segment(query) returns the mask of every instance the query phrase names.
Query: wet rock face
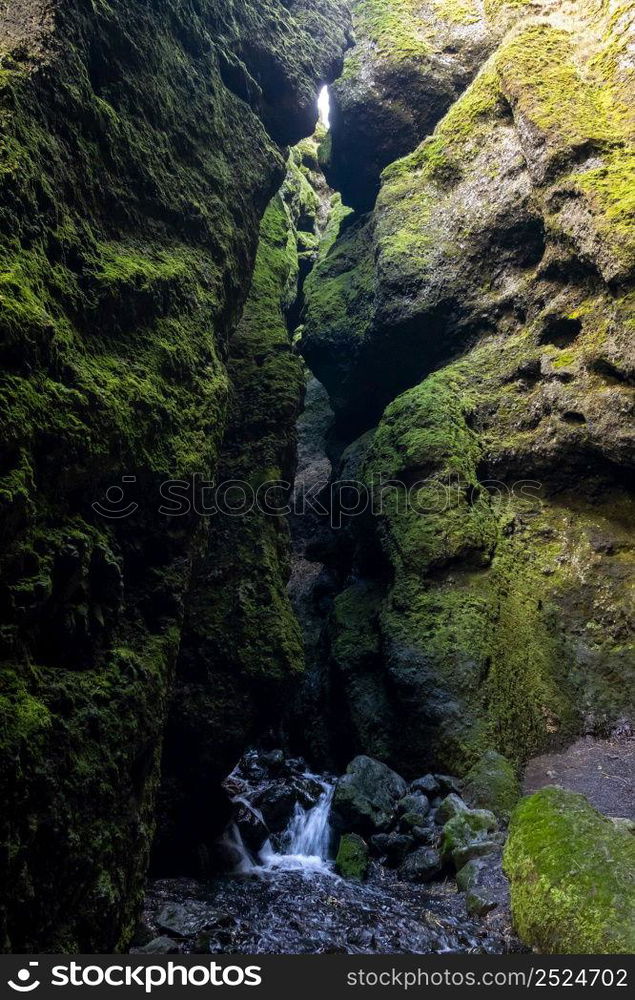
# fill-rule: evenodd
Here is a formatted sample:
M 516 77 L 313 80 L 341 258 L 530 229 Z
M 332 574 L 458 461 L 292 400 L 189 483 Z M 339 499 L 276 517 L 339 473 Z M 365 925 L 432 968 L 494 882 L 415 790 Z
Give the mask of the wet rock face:
M 340 0 L 182 3 L 89 5 L 73 2 L 42 5 L 34 1 L 5 6 L 1 14 L 3 141 L 0 212 L 5 272 L 1 333 L 3 445 L 0 498 L 2 598 L 2 830 L 3 883 L 11 887 L 0 915 L 0 938 L 12 950 L 109 952 L 127 943 L 139 898 L 153 832 L 158 756 L 194 561 L 202 549 L 206 523 L 197 513 L 167 520 L 156 514 L 163 480 L 213 477 L 234 375 L 227 372 L 228 345 L 248 293 L 262 213 L 286 172 L 281 143 L 298 140 L 314 127 L 314 100 L 319 82 L 336 74 L 345 43 L 347 12 Z M 138 504 L 134 518 L 104 518 L 90 507 L 124 476 L 134 477 L 123 504 Z M 262 561 L 277 562 L 277 536 L 263 542 Z M 214 730 L 217 706 L 207 703 L 209 729 Z M 299 644 L 296 631 L 289 637 L 288 658 Z M 217 696 L 234 696 L 220 681 Z
M 362 479 L 379 502 L 379 514 L 350 522 L 359 542 L 349 562 L 353 582 L 336 598 L 331 629 L 331 660 L 352 707 L 361 672 L 371 678 L 382 740 L 381 758 L 408 774 L 443 766 L 463 775 L 489 750 L 504 754 L 516 766 L 537 751 L 582 731 L 608 733 L 632 712 L 630 679 L 632 598 L 626 587 L 633 561 L 631 476 L 633 448 L 632 344 L 628 335 L 634 273 L 633 220 L 619 176 L 632 184 L 627 43 L 633 11 L 623 2 L 616 18 L 600 0 L 592 4 L 519 4 L 484 5 L 498 44 L 473 81 L 416 151 L 386 167 L 374 212 L 342 219 L 339 238 L 325 251 L 308 289 L 304 353 L 326 383 L 342 433 L 358 438 Z M 368 726 L 355 728 L 356 752 L 373 752 Z M 371 537 L 384 558 L 362 564 Z

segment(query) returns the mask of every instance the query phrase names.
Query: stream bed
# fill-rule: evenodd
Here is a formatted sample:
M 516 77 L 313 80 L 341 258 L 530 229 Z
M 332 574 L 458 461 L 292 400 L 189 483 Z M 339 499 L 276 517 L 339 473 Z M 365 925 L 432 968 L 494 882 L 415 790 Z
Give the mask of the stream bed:
M 400 873 L 373 859 L 364 883 L 339 877 L 333 862 L 334 839 L 330 823 L 334 778 L 310 773 L 300 761 L 284 762 L 284 774 L 275 775 L 276 761 L 263 768 L 261 756 L 249 753 L 225 783 L 234 805 L 234 818 L 218 847 L 220 859 L 231 870 L 206 882 L 183 878 L 154 880 L 148 887 L 142 929 L 135 952 L 238 954 L 296 954 L 319 953 L 378 954 L 509 953 L 523 950 L 511 931 L 509 910 L 501 905 L 481 919 L 468 917 L 464 896 L 448 873 L 429 885 L 415 884 L 400 877 Z

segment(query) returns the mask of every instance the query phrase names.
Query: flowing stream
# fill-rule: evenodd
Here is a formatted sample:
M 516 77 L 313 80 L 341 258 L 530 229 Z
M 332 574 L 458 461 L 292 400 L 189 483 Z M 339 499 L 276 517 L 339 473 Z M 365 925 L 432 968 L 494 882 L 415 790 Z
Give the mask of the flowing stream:
M 300 760 L 254 751 L 248 753 L 224 783 L 232 802 L 233 816 L 218 846 L 225 871 L 206 882 L 184 878 L 155 880 L 149 887 L 145 909 L 148 949 L 201 954 L 320 954 L 338 952 L 353 954 L 385 954 L 504 953 L 519 949 L 504 911 L 488 922 L 468 917 L 463 894 L 449 875 L 425 886 L 405 880 L 399 871 L 374 860 L 364 883 L 339 877 L 332 857 L 337 845 L 329 821 L 335 784 L 331 776 L 312 774 Z

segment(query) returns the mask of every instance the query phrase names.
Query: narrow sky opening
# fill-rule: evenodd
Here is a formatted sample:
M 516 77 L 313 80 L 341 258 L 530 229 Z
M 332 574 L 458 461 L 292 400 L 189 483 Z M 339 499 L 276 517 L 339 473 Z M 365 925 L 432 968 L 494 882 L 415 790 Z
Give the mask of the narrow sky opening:
M 328 86 L 324 86 L 320 92 L 318 99 L 319 122 L 327 129 L 330 129 L 330 96 Z

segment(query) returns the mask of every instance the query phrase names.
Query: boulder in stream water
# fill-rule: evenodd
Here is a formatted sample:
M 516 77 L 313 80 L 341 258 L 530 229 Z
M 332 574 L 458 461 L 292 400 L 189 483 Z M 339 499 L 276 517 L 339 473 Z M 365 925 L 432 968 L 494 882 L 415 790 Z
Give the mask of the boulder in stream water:
M 289 783 L 282 781 L 265 786 L 254 798 L 254 803 L 261 812 L 269 830 L 273 833 L 281 833 L 287 825 L 293 813 L 298 797 L 296 789 Z

